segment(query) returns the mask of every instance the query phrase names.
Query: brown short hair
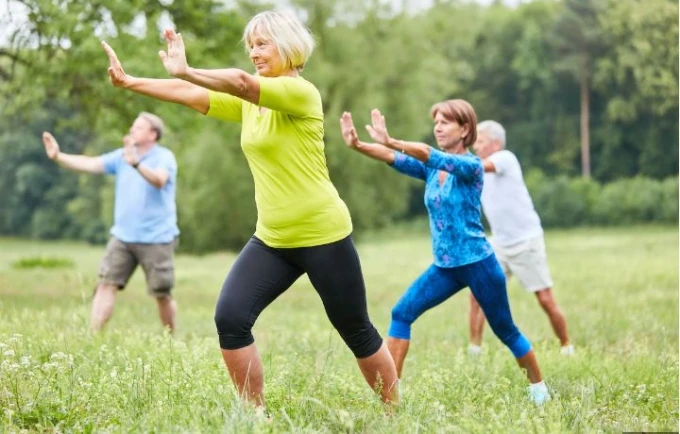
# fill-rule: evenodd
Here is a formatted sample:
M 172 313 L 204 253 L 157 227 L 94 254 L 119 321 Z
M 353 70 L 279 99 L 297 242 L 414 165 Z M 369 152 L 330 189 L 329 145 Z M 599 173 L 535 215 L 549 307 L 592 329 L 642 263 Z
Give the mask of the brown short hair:
M 449 121 L 455 122 L 462 126 L 468 125 L 468 134 L 463 141 L 464 146 L 467 148 L 474 144 L 477 138 L 477 117 L 473 107 L 470 103 L 462 99 L 453 99 L 434 104 L 429 112 L 433 120 L 439 112 Z
M 149 123 L 151 127 L 157 134 L 156 141 L 160 140 L 164 133 L 165 128 L 162 119 L 158 116 L 154 114 L 147 112 L 142 112 L 137 116 L 144 119 Z

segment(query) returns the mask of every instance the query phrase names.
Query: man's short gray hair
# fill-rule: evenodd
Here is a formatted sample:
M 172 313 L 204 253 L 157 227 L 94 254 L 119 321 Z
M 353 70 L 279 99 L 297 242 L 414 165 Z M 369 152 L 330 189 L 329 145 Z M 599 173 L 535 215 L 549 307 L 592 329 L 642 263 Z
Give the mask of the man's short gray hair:
M 507 147 L 506 146 L 506 134 L 505 130 L 501 124 L 495 121 L 491 120 L 486 120 L 479 123 L 477 127 L 478 132 L 482 132 L 486 134 L 491 140 L 498 140 L 503 148 Z
M 161 118 L 154 114 L 147 112 L 140 112 L 138 117 L 142 118 L 148 122 L 153 130 L 157 133 L 156 141 L 160 140 L 164 133 L 165 127 L 163 122 Z

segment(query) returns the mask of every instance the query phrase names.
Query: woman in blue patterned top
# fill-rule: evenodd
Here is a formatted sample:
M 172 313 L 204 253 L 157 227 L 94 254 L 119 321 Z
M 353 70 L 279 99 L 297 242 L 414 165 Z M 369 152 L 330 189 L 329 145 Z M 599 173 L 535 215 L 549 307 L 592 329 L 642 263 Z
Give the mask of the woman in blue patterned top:
M 411 326 L 418 317 L 468 286 L 482 308 L 494 333 L 510 350 L 516 358 L 521 368 L 525 369 L 530 382 L 529 395 L 534 402 L 541 404 L 550 398 L 530 342 L 517 328 L 512 319 L 507 296 L 505 276 L 486 238 L 481 221 L 481 195 L 483 183 L 483 167 L 480 159 L 467 150 L 476 140 L 476 117 L 473 107 L 466 101 L 458 99 L 436 103 L 430 113 L 434 121 L 434 135 L 441 152 L 423 143 L 408 142 L 394 139 L 388 134 L 384 118 L 378 110 L 372 110 L 372 126 L 366 127 L 375 143 L 360 142 L 350 114 L 345 112 L 341 119 L 342 135 L 348 146 L 374 159 L 388 163 L 397 171 L 426 182 L 425 201 L 429 216 L 434 262 L 406 291 L 392 310 L 392 319 L 388 334 L 388 347 L 394 359 L 399 377 L 409 348 Z

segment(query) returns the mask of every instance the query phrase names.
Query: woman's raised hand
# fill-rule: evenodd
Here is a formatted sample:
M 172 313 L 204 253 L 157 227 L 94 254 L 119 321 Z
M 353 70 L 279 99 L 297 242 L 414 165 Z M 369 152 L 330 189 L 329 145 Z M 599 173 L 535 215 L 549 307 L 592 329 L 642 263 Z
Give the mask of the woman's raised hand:
M 371 117 L 372 125 L 366 125 L 366 129 L 371 137 L 374 141 L 387 146 L 390 140 L 390 137 L 388 133 L 384 117 L 378 109 L 373 109 L 371 112 Z
M 129 76 L 125 72 L 114 50 L 104 41 L 102 41 L 101 45 L 105 51 L 108 56 L 110 64 L 108 68 L 109 77 L 112 84 L 117 87 L 125 87 L 129 80 Z
M 360 147 L 360 143 L 358 137 L 352 118 L 351 113 L 347 112 L 343 112 L 340 121 L 342 136 L 344 141 L 350 148 L 357 149 Z
M 167 44 L 167 52 L 163 51 L 159 51 L 159 55 L 167 72 L 172 76 L 181 78 L 188 71 L 188 66 L 186 58 L 185 49 L 181 34 L 171 29 L 166 29 L 163 34 Z

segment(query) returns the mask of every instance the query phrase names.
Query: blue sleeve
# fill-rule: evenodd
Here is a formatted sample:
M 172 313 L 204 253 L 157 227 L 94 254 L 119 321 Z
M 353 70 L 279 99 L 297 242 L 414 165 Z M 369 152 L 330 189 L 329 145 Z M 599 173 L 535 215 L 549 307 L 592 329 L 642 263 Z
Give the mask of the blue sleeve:
M 169 150 L 165 155 L 159 167 L 164 169 L 168 171 L 169 177 L 169 182 L 173 183 L 177 182 L 176 181 L 178 166 L 174 154 Z
M 428 171 L 426 166 L 418 160 L 403 153 L 394 151 L 395 159 L 391 166 L 393 168 L 399 172 L 412 177 L 426 181 Z
M 429 158 L 426 166 L 435 169 L 445 171 L 454 175 L 463 180 L 472 181 L 483 175 L 483 166 L 480 158 L 474 155 L 470 154 L 459 155 L 446 153 L 435 149 L 431 149 Z
M 122 160 L 122 156 L 123 150 L 118 148 L 117 150 L 107 153 L 101 155 L 100 158 L 102 159 L 104 167 L 104 171 L 106 174 L 115 175 L 117 172 L 119 164 Z

